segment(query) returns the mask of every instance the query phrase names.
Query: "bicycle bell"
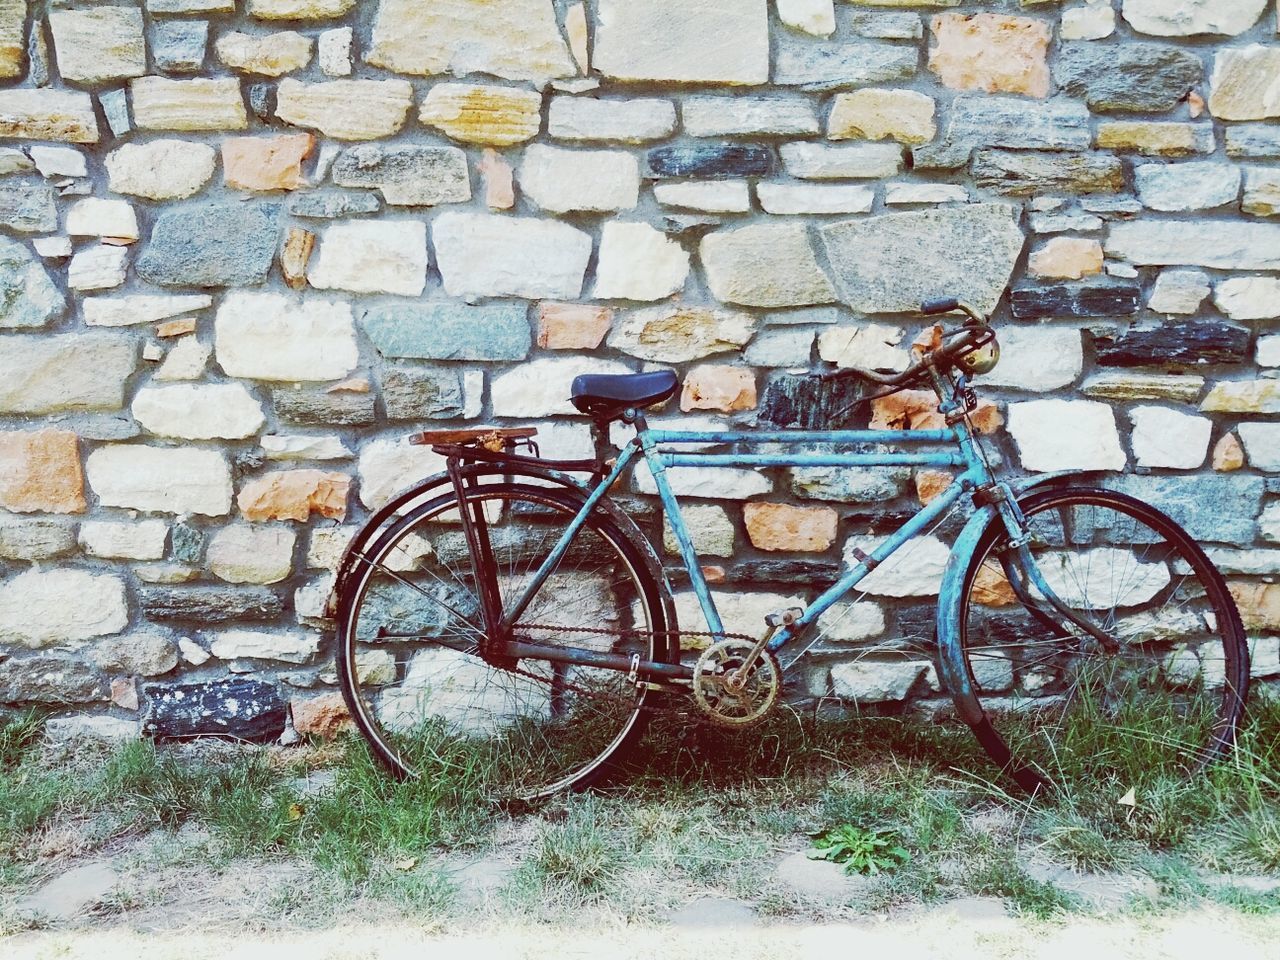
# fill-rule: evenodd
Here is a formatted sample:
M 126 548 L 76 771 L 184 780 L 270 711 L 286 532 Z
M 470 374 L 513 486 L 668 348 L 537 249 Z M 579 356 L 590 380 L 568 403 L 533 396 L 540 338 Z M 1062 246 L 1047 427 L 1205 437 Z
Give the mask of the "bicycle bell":
M 957 365 L 970 376 L 986 374 L 995 368 L 1000 358 L 1000 347 L 997 339 L 993 336 L 988 342 L 979 346 L 957 358 Z

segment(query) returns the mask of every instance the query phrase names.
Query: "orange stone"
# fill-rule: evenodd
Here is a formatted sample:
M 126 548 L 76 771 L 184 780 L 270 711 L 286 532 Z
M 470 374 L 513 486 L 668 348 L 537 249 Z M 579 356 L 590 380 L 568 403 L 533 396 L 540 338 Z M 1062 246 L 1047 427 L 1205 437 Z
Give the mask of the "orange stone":
M 111 703 L 123 709 L 136 711 L 139 706 L 139 700 L 136 683 L 133 677 L 112 679 L 110 687 Z
M 160 323 L 157 328 L 157 335 L 161 338 L 169 338 L 181 336 L 195 332 L 197 324 L 195 318 L 180 318 Z
M 486 149 L 479 164 L 479 171 L 483 179 L 485 190 L 486 205 L 492 210 L 509 210 L 515 205 L 514 179 L 513 168 L 502 156 L 492 149 Z
M 751 502 L 744 505 L 744 521 L 749 538 L 756 548 L 768 551 L 794 551 L 819 552 L 828 549 L 837 537 L 838 513 L 830 507 L 809 507 L 780 503 Z
M 229 138 L 222 143 L 222 156 L 225 183 L 228 187 L 253 191 L 292 190 L 305 184 L 301 168 L 302 163 L 310 154 L 314 146 L 314 137 L 308 133 L 285 135 Z
M 723 365 L 704 365 L 693 369 L 686 375 L 681 399 L 681 410 L 686 411 L 705 409 L 728 412 L 753 409 L 757 406 L 755 372 L 748 368 Z
M 1050 88 L 1050 75 L 1047 58 L 1052 28 L 1042 20 L 991 13 L 974 14 L 944 13 L 935 16 L 931 22 L 935 43 L 929 54 L 929 66 L 948 88 L 963 90 L 979 90 L 991 93 L 1005 92 L 1041 97 L 1047 96 Z
M 972 590 L 972 597 L 975 602 L 981 605 L 996 607 L 1008 606 L 1017 602 L 1016 594 L 1001 569 L 990 563 L 984 563 L 977 572 Z
M 705 580 L 709 583 L 718 583 L 726 581 L 727 577 L 727 573 L 724 567 L 717 565 L 704 565 L 701 569 Z
M 1028 269 L 1030 274 L 1036 277 L 1078 280 L 1085 276 L 1100 274 L 1103 269 L 1104 256 L 1102 246 L 1097 240 L 1071 237 L 1055 237 L 1036 249 L 1029 258 Z
M 79 455 L 78 438 L 74 432 L 52 429 L 0 432 L 0 508 L 20 512 L 81 513 L 86 509 L 83 473 Z
M 926 505 L 947 489 L 953 481 L 952 475 L 944 471 L 932 470 L 919 470 L 915 476 L 915 481 L 918 498 L 922 504 Z
M 1245 460 L 1244 452 L 1240 443 L 1235 434 L 1229 432 L 1222 437 L 1214 447 L 1212 465 L 1214 470 L 1224 472 L 1239 470 L 1244 466 Z
M 340 733 L 352 727 L 353 721 L 341 694 L 336 693 L 305 699 L 293 699 L 290 704 L 294 729 L 301 735 L 313 735 L 326 740 L 334 739 Z
M 905 429 L 934 430 L 945 428 L 945 419 L 938 411 L 938 398 L 932 391 L 910 390 L 896 393 L 873 402 L 870 429 L 898 430 Z M 986 434 L 993 433 L 1003 425 L 1003 418 L 994 402 L 980 399 L 977 408 L 970 414 L 977 431 Z
M 1197 92 L 1193 90 L 1188 93 L 1187 98 L 1189 113 L 1190 117 L 1194 119 L 1199 117 L 1204 114 L 1206 107 L 1206 102 L 1202 96 Z
M 306 269 L 314 247 L 315 235 L 307 230 L 292 226 L 288 231 L 282 248 L 281 261 L 282 273 L 286 283 L 291 289 L 300 290 L 307 286 Z
M 1239 610 L 1244 627 L 1252 631 L 1271 631 L 1280 630 L 1280 584 L 1270 584 L 1236 581 L 1228 582 L 1228 588 Z
M 358 377 L 345 380 L 330 386 L 326 389 L 325 393 L 337 393 L 341 392 L 358 393 L 369 393 L 372 388 L 368 379 L 363 377 Z
M 613 320 L 612 308 L 570 303 L 544 302 L 539 305 L 539 323 L 537 341 L 539 347 L 551 349 L 594 349 L 599 347 Z
M 237 502 L 243 515 L 249 521 L 283 520 L 306 521 L 313 512 L 325 518 L 345 520 L 351 478 L 345 474 L 303 469 L 276 472 L 247 483 L 238 495 Z

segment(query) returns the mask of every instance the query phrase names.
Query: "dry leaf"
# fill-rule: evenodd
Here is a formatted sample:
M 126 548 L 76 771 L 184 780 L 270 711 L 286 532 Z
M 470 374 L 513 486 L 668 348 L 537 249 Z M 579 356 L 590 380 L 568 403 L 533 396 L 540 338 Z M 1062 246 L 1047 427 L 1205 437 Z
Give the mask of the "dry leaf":
M 397 871 L 406 872 L 417 866 L 418 862 L 418 858 L 406 858 L 394 862 L 393 866 Z
M 943 338 L 943 331 L 941 326 L 935 324 L 922 331 L 912 342 L 912 354 L 918 358 L 922 357 L 927 353 L 938 349 L 942 346 Z
M 288 819 L 291 821 L 295 821 L 300 820 L 303 816 L 305 811 L 303 806 L 298 803 L 294 803 L 289 806 L 287 813 Z
M 1136 807 L 1137 803 L 1136 798 L 1136 790 L 1132 787 L 1117 801 L 1118 805 L 1122 805 L 1132 807 Z

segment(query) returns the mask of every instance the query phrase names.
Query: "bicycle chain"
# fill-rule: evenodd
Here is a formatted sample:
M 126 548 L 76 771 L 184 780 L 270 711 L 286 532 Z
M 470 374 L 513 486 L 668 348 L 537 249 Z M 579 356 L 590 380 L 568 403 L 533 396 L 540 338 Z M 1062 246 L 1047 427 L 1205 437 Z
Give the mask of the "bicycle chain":
M 616 630 L 605 628 L 568 627 L 561 625 L 527 624 L 517 624 L 515 630 L 549 631 L 619 636 L 692 637 L 705 637 L 713 639 L 718 635 L 708 631 L 682 631 Z M 687 713 L 691 712 L 678 706 L 656 707 L 647 702 L 641 709 L 651 713 Z M 514 666 L 509 672 L 536 680 L 548 685 L 553 681 Z M 719 636 L 723 639 L 738 639 L 754 644 L 757 638 L 744 634 L 725 632 Z M 698 709 L 693 714 L 698 723 L 715 727 L 715 723 Z M 575 692 L 588 697 L 607 698 L 595 693 L 570 686 Z

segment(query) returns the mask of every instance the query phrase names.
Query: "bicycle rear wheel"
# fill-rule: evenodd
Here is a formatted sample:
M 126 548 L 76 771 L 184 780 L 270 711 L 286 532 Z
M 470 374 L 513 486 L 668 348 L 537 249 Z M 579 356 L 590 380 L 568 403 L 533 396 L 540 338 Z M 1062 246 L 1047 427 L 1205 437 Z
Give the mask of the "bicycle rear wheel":
M 355 722 L 381 760 L 398 776 L 452 777 L 459 787 L 493 800 L 536 800 L 565 789 L 582 789 L 612 772 L 644 729 L 649 690 L 623 671 L 540 659 L 487 660 L 479 653 L 484 634 L 479 584 L 451 489 L 395 522 L 340 575 L 338 674 Z M 591 515 L 559 565 L 539 589 L 515 625 L 513 640 L 564 649 L 568 647 L 670 662 L 661 590 L 646 564 L 643 545 L 600 512 Z M 483 511 L 497 584 L 505 608 L 521 593 L 581 506 L 582 497 L 565 489 L 510 482 L 483 484 L 468 491 L 468 506 Z
M 1029 551 L 1046 583 L 1074 614 L 1101 631 L 1106 643 L 1049 606 L 1033 586 L 1021 599 L 1010 583 L 1021 575 L 1003 523 L 995 520 L 980 541 L 963 583 L 960 632 L 968 674 L 983 714 L 973 729 L 989 755 L 1027 791 L 1052 786 L 1063 791 L 1112 783 L 1118 792 L 1156 790 L 1164 780 L 1191 777 L 1230 747 L 1243 714 L 1249 671 L 1244 629 L 1225 582 L 1197 544 L 1171 519 L 1145 503 L 1112 491 L 1069 487 L 1032 493 L 1020 502 L 1032 538 Z

